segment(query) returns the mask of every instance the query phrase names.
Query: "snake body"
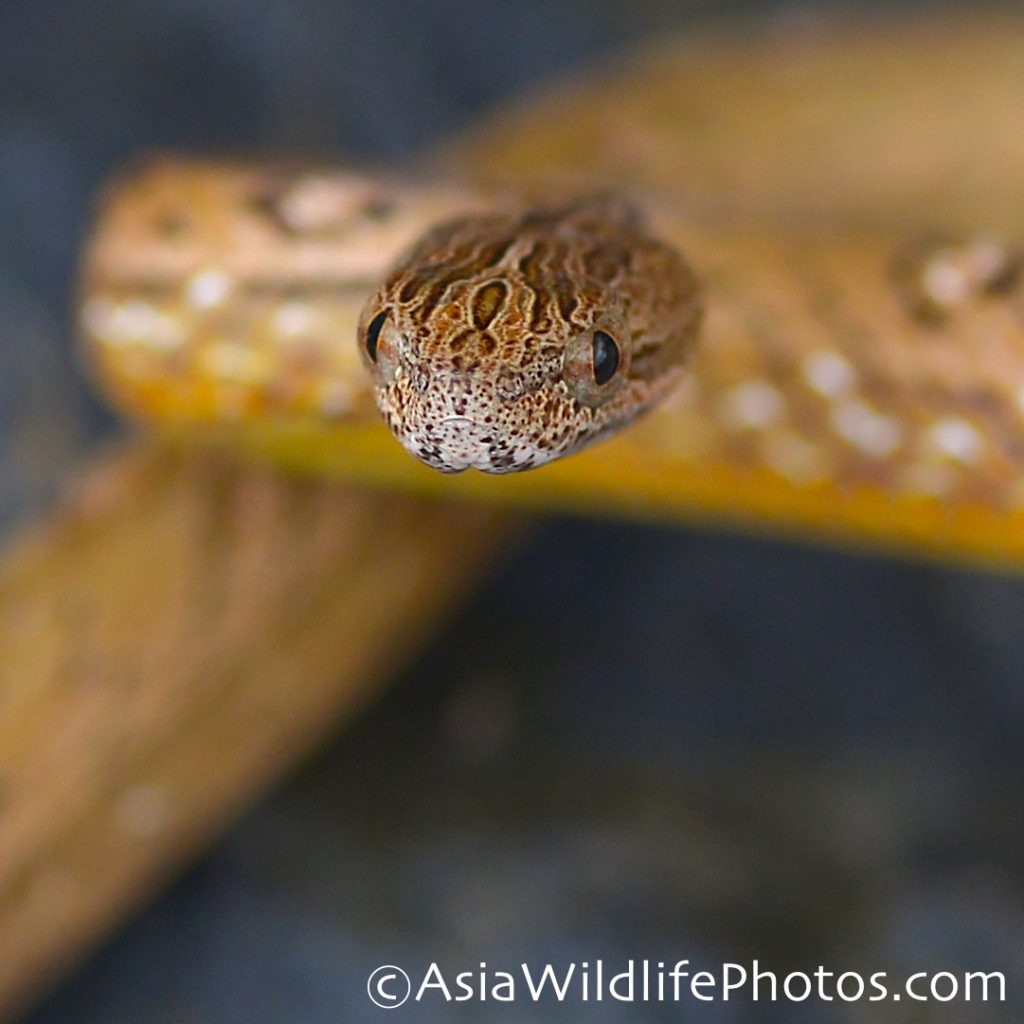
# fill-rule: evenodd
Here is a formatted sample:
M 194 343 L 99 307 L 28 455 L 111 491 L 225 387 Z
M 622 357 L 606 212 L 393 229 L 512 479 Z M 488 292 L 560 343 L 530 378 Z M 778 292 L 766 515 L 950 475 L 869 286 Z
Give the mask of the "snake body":
M 360 418 L 371 390 L 388 426 L 409 451 L 432 468 L 451 473 L 472 467 L 494 474 L 541 466 L 620 429 L 668 395 L 685 374 L 703 312 L 697 279 L 677 250 L 651 234 L 639 208 L 609 195 L 587 195 L 545 203 L 460 189 L 397 184 L 378 177 L 312 170 L 156 162 L 115 189 L 87 264 L 82 323 L 107 386 L 129 407 L 163 419 L 238 421 L 311 418 L 324 424 Z
M 471 467 L 497 474 L 528 469 L 573 452 L 628 423 L 668 393 L 684 373 L 701 314 L 695 277 L 674 249 L 648 235 L 635 209 L 610 199 L 586 198 L 546 208 L 533 207 L 514 214 L 470 215 L 440 225 L 415 244 L 369 300 L 360 319 L 359 343 L 366 367 L 373 377 L 377 402 L 391 430 L 410 452 L 435 469 L 453 473 Z
M 1017 177 L 1021 154 L 1007 85 L 1019 63 L 1019 35 L 988 25 L 950 47 L 917 32 L 837 40 L 848 63 L 809 41 L 669 54 L 499 119 L 435 168 L 435 181 L 471 183 L 411 186 L 330 168 L 159 159 L 122 178 L 108 193 L 82 270 L 82 320 L 91 364 L 117 407 L 180 438 L 220 444 L 294 468 L 423 491 L 553 507 L 731 519 L 957 554 L 1024 560 L 1024 380 Z M 607 442 L 529 473 L 440 475 L 409 458 L 380 425 L 379 406 L 406 447 L 437 468 L 525 469 L 613 434 Z M 566 192 L 581 196 L 604 190 L 640 203 L 650 230 L 618 201 L 567 203 Z M 604 402 L 596 369 L 610 339 L 620 358 Z M 603 273 L 580 272 L 586 253 L 602 252 Z M 844 67 L 872 69 L 873 91 L 855 74 L 836 76 Z M 700 275 L 699 296 L 691 273 L 668 246 L 678 246 Z M 616 430 L 644 408 L 651 412 L 629 429 Z M 501 254 L 494 246 L 511 233 L 518 238 Z M 884 40 L 892 62 L 873 61 Z M 702 342 L 687 359 L 699 321 Z M 966 146 L 973 130 L 986 145 Z M 807 117 L 828 109 L 825 125 Z

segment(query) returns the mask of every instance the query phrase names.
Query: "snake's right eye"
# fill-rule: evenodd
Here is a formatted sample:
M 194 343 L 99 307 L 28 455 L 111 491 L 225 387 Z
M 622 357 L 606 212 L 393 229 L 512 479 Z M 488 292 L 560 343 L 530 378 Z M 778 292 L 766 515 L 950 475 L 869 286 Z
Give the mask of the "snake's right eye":
M 388 310 L 386 309 L 377 314 L 369 323 L 367 327 L 364 339 L 364 344 L 366 352 L 371 361 L 376 363 L 378 354 L 378 345 L 381 331 L 388 315 Z

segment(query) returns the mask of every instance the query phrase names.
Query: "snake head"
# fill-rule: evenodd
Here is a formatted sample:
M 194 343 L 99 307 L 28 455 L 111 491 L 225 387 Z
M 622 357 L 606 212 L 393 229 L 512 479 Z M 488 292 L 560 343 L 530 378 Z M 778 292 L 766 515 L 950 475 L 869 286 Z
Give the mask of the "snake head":
M 455 220 L 431 231 L 404 256 L 363 309 L 358 334 L 360 353 L 374 381 L 377 403 L 392 432 L 414 456 L 444 473 L 473 468 L 497 474 L 533 468 L 572 452 L 633 419 L 677 381 L 693 342 L 699 308 L 693 276 L 675 251 L 647 237 L 632 216 L 589 200 L 557 208 Z

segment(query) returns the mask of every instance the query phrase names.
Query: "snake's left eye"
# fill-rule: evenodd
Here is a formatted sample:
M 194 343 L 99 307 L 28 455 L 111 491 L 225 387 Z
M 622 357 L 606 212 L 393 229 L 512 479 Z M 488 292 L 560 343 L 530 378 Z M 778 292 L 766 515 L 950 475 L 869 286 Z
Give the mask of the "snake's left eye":
M 388 314 L 388 310 L 386 309 L 376 315 L 369 323 L 366 330 L 364 341 L 365 351 L 372 362 L 377 363 L 378 346 L 380 334 Z
M 593 333 L 592 343 L 594 379 L 599 386 L 605 385 L 614 377 L 620 362 L 620 355 L 618 345 L 614 338 L 605 331 L 598 330 Z
M 561 374 L 577 401 L 583 405 L 596 408 L 606 403 L 619 391 L 626 379 L 630 357 L 628 336 L 624 325 L 611 316 L 603 318 L 601 326 L 584 331 L 567 343 Z

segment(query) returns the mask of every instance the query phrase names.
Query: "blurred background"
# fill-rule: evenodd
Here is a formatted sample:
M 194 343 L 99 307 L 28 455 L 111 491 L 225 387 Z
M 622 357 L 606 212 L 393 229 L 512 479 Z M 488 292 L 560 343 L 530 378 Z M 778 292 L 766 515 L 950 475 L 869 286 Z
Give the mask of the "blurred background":
M 896 1015 L 897 1006 L 707 1004 L 693 1011 L 706 1022 L 1015 1021 L 1024 1009 L 1024 843 L 1020 796 L 1024 779 L 1024 581 L 995 575 L 858 556 L 706 531 L 563 520 L 548 522 L 356 725 L 240 823 L 218 847 L 91 959 L 31 1017 L 32 1024 L 332 1022 L 378 1019 L 365 994 L 365 976 L 382 961 L 420 972 L 428 965 L 688 957 L 697 966 L 757 958 L 774 969 L 1004 970 L 1010 1001 L 1003 1007 L 928 1006 L 921 1016 Z M 4 0 L 0 18 L 0 513 L 5 532 L 33 517 L 84 453 L 117 427 L 87 392 L 70 349 L 69 293 L 93 195 L 110 171 L 140 150 L 296 152 L 397 162 L 512 96 L 576 73 L 624 47 L 675 32 L 767 22 L 778 27 L 836 16 L 836 7 L 811 1 L 622 4 L 616 0 L 464 0 L 361 3 L 335 0 Z M 558 1021 L 678 1020 L 680 1007 L 572 1004 L 548 1009 Z M 535 1007 L 411 1009 L 416 1020 L 539 1020 Z M 893 3 L 853 9 L 892 16 Z

